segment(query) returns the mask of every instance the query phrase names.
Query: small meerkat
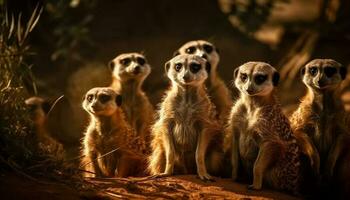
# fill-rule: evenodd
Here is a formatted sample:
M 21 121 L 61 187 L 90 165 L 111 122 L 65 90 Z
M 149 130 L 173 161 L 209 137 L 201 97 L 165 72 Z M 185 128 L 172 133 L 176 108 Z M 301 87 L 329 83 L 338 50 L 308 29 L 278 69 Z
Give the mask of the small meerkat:
M 220 168 L 222 157 L 222 141 L 221 126 L 216 118 L 216 113 L 213 105 L 208 97 L 204 83 L 210 70 L 210 63 L 198 56 L 192 55 L 178 55 L 165 64 L 165 70 L 168 77 L 171 81 L 171 86 L 165 95 L 159 110 L 159 118 L 152 127 L 152 134 L 153 138 L 151 143 L 152 153 L 149 158 L 149 170 L 152 175 L 156 175 L 165 176 L 175 174 L 188 174 L 197 173 L 202 180 L 213 180 L 209 173 L 216 174 Z
M 112 72 L 112 76 L 113 80 L 111 86 L 116 92 L 123 95 L 123 102 L 122 108 L 126 116 L 126 119 L 129 123 L 136 131 L 135 133 L 142 139 L 148 141 L 150 136 L 150 127 L 153 122 L 154 114 L 154 109 L 148 98 L 142 89 L 143 82 L 151 72 L 151 68 L 146 59 L 145 56 L 139 53 L 127 53 L 119 55 L 111 61 L 109 62 L 109 66 Z
M 219 118 L 222 122 L 226 122 L 230 110 L 232 106 L 231 92 L 226 86 L 223 80 L 222 80 L 217 72 L 217 69 L 220 58 L 217 48 L 211 43 L 207 41 L 201 40 L 193 40 L 195 41 L 190 41 L 186 43 L 177 50 L 173 55 L 196 55 L 201 57 L 207 60 L 211 65 L 211 69 L 209 73 L 209 76 L 206 82 L 207 87 L 209 96 L 212 101 L 216 107 L 217 113 Z
M 34 122 L 34 126 L 36 133 L 36 138 L 38 142 L 39 148 L 59 158 L 63 158 L 64 154 L 64 150 L 62 144 L 60 143 L 51 136 L 49 131 L 48 128 L 48 122 L 47 124 L 48 117 L 48 113 L 51 107 L 51 105 L 47 101 L 40 97 L 34 96 L 25 100 L 25 104 L 28 106 L 30 115 L 33 122 Z
M 346 113 L 340 99 L 340 94 L 339 87 L 342 81 L 346 76 L 346 68 L 339 63 L 331 59 L 315 59 L 306 64 L 301 71 L 303 83 L 307 86 L 307 93 L 302 99 L 298 108 L 292 115 L 290 119 L 292 127 L 295 131 L 303 133 L 306 137 L 310 138 L 312 142 L 315 146 L 319 154 L 320 160 L 320 169 L 321 175 L 324 175 L 328 178 L 332 178 L 336 164 L 339 163 L 339 158 L 349 150 L 350 141 L 349 124 L 349 117 Z
M 230 117 L 225 132 L 224 145 L 225 151 L 230 153 L 232 166 L 232 179 L 237 180 L 239 165 L 241 163 L 247 174 L 253 178 L 253 184 L 247 188 L 258 190 L 262 188 L 263 181 L 273 188 L 298 193 L 300 160 L 299 155 L 299 148 L 296 140 L 293 134 L 288 120 L 282 112 L 281 107 L 276 98 L 274 92 L 279 80 L 279 73 L 270 65 L 263 62 L 248 62 L 237 68 L 234 72 L 234 81 L 235 85 L 240 92 L 240 96 L 232 108 Z
M 105 87 L 96 87 L 98 88 L 93 88 L 86 93 L 82 105 L 85 111 L 89 113 L 90 117 L 90 122 L 83 138 L 82 161 L 81 163 L 85 170 L 84 176 L 89 177 L 126 177 L 132 175 L 137 175 L 141 172 L 145 164 L 142 151 L 146 148 L 144 143 L 135 136 L 133 130 L 124 118 L 124 114 L 121 108 L 122 100 L 122 96 L 115 92 L 113 88 Z

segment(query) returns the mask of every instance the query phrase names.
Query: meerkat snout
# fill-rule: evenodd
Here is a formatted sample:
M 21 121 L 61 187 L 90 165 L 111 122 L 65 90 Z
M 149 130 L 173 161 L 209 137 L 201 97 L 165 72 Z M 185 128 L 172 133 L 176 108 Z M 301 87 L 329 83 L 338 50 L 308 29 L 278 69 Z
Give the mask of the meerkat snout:
M 194 41 L 190 41 L 186 43 L 182 46 L 176 51 L 175 51 L 173 55 L 174 57 L 178 55 L 196 55 L 206 60 L 215 68 L 216 68 L 220 58 L 216 47 L 214 45 L 207 41 L 201 40 L 198 40 Z
M 306 64 L 306 66 L 301 69 L 302 78 L 304 83 L 309 87 L 316 89 L 324 90 L 325 89 L 330 89 L 338 86 L 345 77 L 346 75 L 346 68 L 344 67 L 339 63 L 331 59 L 315 59 Z
M 195 85 L 202 84 L 208 77 L 208 71 L 210 71 L 210 67 L 211 67 L 210 63 L 204 59 L 198 56 L 194 55 L 178 55 L 165 64 L 165 70 L 170 80 L 178 84 L 183 86 L 188 85 Z
M 272 92 L 275 86 L 277 86 L 279 81 L 279 73 L 270 65 L 266 63 L 260 62 L 248 62 L 239 67 L 234 71 L 234 75 L 235 85 L 240 91 L 242 93 L 249 96 L 264 96 Z
M 101 115 L 108 116 L 112 114 L 116 111 L 117 107 L 120 107 L 122 102 L 122 96 L 118 94 L 111 88 L 94 88 L 90 90 L 89 90 L 85 96 L 83 102 L 83 108 L 89 113 L 97 116 Z
M 151 71 L 151 69 L 144 55 L 137 53 L 127 53 L 117 56 L 116 58 L 109 62 L 109 67 L 113 73 L 114 76 L 124 80 L 127 79 L 139 79 L 140 77 L 144 79 L 148 76 Z

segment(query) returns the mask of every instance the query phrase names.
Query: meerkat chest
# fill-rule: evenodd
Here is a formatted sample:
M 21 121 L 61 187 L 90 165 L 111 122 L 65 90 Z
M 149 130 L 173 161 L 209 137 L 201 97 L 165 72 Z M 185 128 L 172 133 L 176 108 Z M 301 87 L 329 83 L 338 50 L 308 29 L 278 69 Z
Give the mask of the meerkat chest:
M 260 117 L 259 111 L 257 110 L 252 111 L 244 109 L 240 114 L 240 116 L 237 116 L 238 121 L 235 123 L 239 126 L 236 126 L 240 129 L 239 140 L 239 151 L 240 155 L 243 160 L 243 161 L 247 167 L 251 165 L 257 157 L 259 141 L 260 141 L 260 136 L 259 132 L 261 124 L 259 119 Z
M 333 142 L 333 138 L 337 133 L 336 134 L 337 129 L 336 126 L 338 122 L 334 119 L 334 115 L 328 115 L 324 113 L 320 113 L 319 115 L 313 115 L 312 119 L 315 122 L 309 125 L 309 130 L 312 134 L 311 133 L 312 138 L 315 142 L 316 147 L 318 148 L 321 154 L 327 154 Z
M 196 107 L 195 104 L 189 103 L 181 102 L 175 107 L 174 114 L 174 125 L 173 130 L 174 140 L 177 145 L 177 146 L 181 146 L 182 149 L 186 151 L 191 151 L 195 148 L 198 135 L 200 132 L 200 123 L 199 116 L 198 118 L 200 108 Z

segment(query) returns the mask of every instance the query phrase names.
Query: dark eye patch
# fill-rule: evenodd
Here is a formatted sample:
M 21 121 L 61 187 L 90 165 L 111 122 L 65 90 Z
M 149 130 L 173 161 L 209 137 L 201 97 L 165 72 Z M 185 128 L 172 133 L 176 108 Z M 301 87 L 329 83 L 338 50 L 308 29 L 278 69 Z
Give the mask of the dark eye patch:
M 91 102 L 93 99 L 94 97 L 91 93 L 89 96 L 88 94 L 86 98 L 88 102 Z
M 189 47 L 184 51 L 188 54 L 194 54 L 196 50 L 196 47 L 192 46 Z
M 141 57 L 137 57 L 136 59 L 138 64 L 143 65 L 147 62 L 146 61 L 145 59 Z
M 203 49 L 208 53 L 210 54 L 213 50 L 213 46 L 206 44 L 204 46 L 203 44 Z
M 331 77 L 335 74 L 337 73 L 337 69 L 335 67 L 327 66 L 324 68 L 324 72 L 326 76 L 330 78 Z
M 179 72 L 181 69 L 183 65 L 181 64 L 183 63 L 176 63 L 174 67 L 175 69 L 175 71 Z
M 246 81 L 248 78 L 247 74 L 243 73 L 241 73 L 240 76 L 240 78 L 242 82 L 246 82 Z
M 255 76 L 254 79 L 255 83 L 259 85 L 265 82 L 266 81 L 268 76 L 266 75 L 259 74 Z
M 318 71 L 318 68 L 315 66 L 311 67 L 310 67 L 308 71 L 309 71 L 309 74 L 313 76 L 317 75 Z
M 131 59 L 129 58 L 125 58 L 121 60 L 120 59 L 120 63 L 125 66 L 127 66 L 131 63 Z
M 111 98 L 111 96 L 106 94 L 102 94 L 100 95 L 99 96 L 99 100 L 101 103 L 105 103 L 109 101 Z
M 200 71 L 201 67 L 201 65 L 197 63 L 191 63 L 189 67 L 190 67 L 190 71 L 193 73 L 198 73 L 196 72 Z

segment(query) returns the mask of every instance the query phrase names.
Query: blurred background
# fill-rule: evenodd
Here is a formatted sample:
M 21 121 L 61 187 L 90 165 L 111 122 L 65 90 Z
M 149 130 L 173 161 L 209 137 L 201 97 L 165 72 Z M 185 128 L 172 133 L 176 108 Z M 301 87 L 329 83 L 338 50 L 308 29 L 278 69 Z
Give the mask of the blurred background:
M 211 41 L 220 51 L 220 60 L 218 71 L 228 86 L 231 82 L 233 70 L 246 61 L 265 61 L 276 67 L 281 73 L 282 83 L 279 87 L 279 96 L 282 104 L 287 112 L 291 111 L 305 91 L 299 79 L 299 69 L 312 58 L 332 58 L 348 67 L 350 60 L 350 1 L 346 0 L 179 0 L 175 1 L 165 0 L 102 0 L 14 0 L 8 1 L 0 0 L 0 4 L 6 7 L 17 19 L 21 16 L 22 21 L 28 21 L 34 9 L 38 4 L 43 7 L 40 18 L 27 41 L 31 54 L 25 58 L 33 73 L 26 86 L 29 92 L 28 96 L 37 95 L 52 101 L 63 95 L 65 96 L 54 106 L 49 122 L 53 135 L 67 147 L 72 147 L 72 156 L 77 153 L 77 146 L 87 123 L 85 114 L 81 107 L 81 100 L 86 91 L 93 87 L 110 85 L 111 77 L 106 64 L 120 53 L 131 52 L 144 52 L 152 68 L 152 72 L 145 82 L 144 89 L 154 105 L 158 104 L 162 95 L 168 84 L 167 79 L 164 75 L 164 63 L 171 58 L 174 51 L 187 41 L 201 39 Z M 350 104 L 350 95 L 346 96 L 350 80 L 348 75 L 344 89 L 344 98 Z M 35 84 L 29 84 L 33 79 Z

